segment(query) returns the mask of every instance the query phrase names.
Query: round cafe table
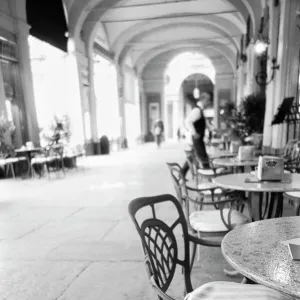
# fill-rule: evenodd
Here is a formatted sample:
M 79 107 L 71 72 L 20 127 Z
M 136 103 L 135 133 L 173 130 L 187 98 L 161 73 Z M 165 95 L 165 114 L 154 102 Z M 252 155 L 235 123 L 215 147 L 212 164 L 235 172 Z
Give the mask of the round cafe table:
M 249 193 L 250 214 L 253 221 L 258 220 L 267 219 L 275 217 L 281 217 L 283 208 L 283 192 L 300 191 L 300 174 L 285 174 L 282 182 L 272 181 L 274 182 L 266 181 L 258 182 L 254 175 L 247 173 L 238 173 L 236 174 L 224 175 L 213 178 L 213 182 L 221 188 L 233 190 L 244 191 Z
M 288 246 L 282 243 L 282 242 L 300 237 L 300 217 L 289 217 L 287 218 L 280 218 L 260 221 L 241 226 L 229 232 L 222 240 L 222 252 L 225 258 L 231 266 L 244 276 L 258 283 L 288 295 L 296 299 L 300 299 L 300 261 L 296 261 L 291 258 L 289 251 Z

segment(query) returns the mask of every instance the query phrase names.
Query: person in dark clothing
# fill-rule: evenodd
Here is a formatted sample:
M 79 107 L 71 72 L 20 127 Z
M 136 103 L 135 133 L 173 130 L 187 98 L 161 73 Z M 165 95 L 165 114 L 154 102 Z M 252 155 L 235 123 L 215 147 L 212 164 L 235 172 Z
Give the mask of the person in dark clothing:
M 203 110 L 211 105 L 211 96 L 207 93 L 202 93 L 198 101 L 192 103 L 192 109 L 186 120 L 186 125 L 189 132 L 192 136 L 192 140 L 193 146 L 195 152 L 202 164 L 203 168 L 209 168 L 209 159 L 207 154 L 205 145 L 204 140 L 207 123 L 204 114 Z M 183 173 L 185 177 L 187 173 L 189 169 L 188 162 L 186 162 L 183 167 Z
M 164 127 L 162 120 L 159 119 L 155 121 L 153 130 L 154 132 L 155 140 L 158 148 L 159 148 L 161 144 L 163 139 Z

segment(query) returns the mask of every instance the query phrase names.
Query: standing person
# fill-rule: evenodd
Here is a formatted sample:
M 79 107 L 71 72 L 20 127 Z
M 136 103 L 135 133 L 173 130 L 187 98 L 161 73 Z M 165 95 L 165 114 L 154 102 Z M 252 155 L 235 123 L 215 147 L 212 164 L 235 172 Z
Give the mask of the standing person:
M 162 120 L 159 119 L 155 121 L 154 126 L 154 130 L 153 128 L 156 143 L 158 148 L 160 147 L 163 137 L 164 127 Z
M 205 145 L 204 140 L 207 123 L 203 111 L 212 104 L 211 96 L 207 93 L 202 93 L 198 101 L 197 102 L 193 101 L 192 103 L 192 109 L 190 113 L 186 119 L 186 126 L 188 130 L 192 137 L 192 142 L 194 150 L 196 154 L 202 163 L 203 168 L 209 168 L 209 159 L 207 154 Z M 183 174 L 185 177 L 189 169 L 188 163 L 186 162 L 183 167 Z

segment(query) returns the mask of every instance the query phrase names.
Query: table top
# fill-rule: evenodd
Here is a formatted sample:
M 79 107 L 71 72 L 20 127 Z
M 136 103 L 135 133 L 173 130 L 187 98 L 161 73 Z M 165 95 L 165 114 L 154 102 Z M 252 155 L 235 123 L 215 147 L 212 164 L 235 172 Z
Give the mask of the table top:
M 287 192 L 285 193 L 288 198 L 289 199 L 293 200 L 297 200 L 300 201 L 300 191 L 295 191 L 297 192 Z
M 239 227 L 231 231 L 223 238 L 222 245 L 222 251 L 224 256 L 231 266 L 243 275 L 256 282 L 297 298 L 300 298 L 300 261 L 292 260 L 289 251 L 288 246 L 280 243 L 284 241 L 300 237 L 300 217 L 290 217 L 286 218 L 278 218 L 255 222 Z
M 244 191 L 261 192 L 279 192 L 296 191 L 300 191 L 300 174 L 286 174 L 284 175 L 290 177 L 291 182 L 265 182 L 267 181 L 256 183 L 258 182 L 245 182 L 246 179 L 254 176 L 249 173 L 236 173 L 238 174 L 233 174 L 220 176 L 213 178 L 213 182 L 217 185 L 222 188 L 229 189 Z
M 21 149 L 17 149 L 14 151 L 18 153 L 27 152 L 34 152 L 41 151 L 42 148 L 23 148 L 25 149 L 19 148 Z
M 214 160 L 219 158 L 223 158 L 234 157 L 238 154 L 236 153 L 231 153 L 228 151 L 218 149 L 214 147 L 213 147 L 208 148 L 207 146 L 207 152 L 210 158 L 214 159 Z
M 233 158 L 220 158 L 214 159 L 213 163 L 216 165 L 221 166 L 231 167 L 238 166 L 257 166 L 258 164 L 258 158 L 255 158 L 251 160 L 242 161 L 240 160 L 236 157 L 231 157 Z

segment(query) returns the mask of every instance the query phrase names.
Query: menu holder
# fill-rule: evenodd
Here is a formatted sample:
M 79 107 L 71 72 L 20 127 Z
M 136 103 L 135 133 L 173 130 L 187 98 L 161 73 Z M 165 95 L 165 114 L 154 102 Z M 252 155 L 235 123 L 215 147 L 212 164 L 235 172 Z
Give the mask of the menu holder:
M 293 104 L 294 98 L 295 97 L 287 97 L 289 98 L 284 98 L 282 103 L 281 104 L 278 108 L 278 110 L 272 121 L 271 125 L 275 125 L 284 123 L 286 120 L 287 115 L 290 113 Z
M 283 244 L 287 246 L 288 246 L 289 251 L 290 255 L 293 260 L 300 260 L 300 238 L 296 238 L 296 239 L 289 240 L 281 242 Z

